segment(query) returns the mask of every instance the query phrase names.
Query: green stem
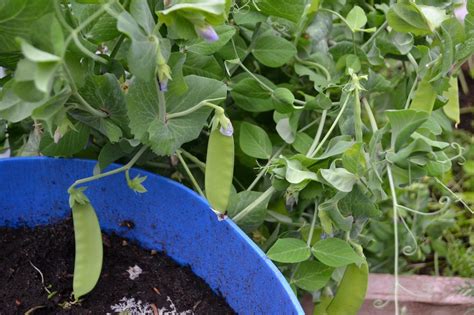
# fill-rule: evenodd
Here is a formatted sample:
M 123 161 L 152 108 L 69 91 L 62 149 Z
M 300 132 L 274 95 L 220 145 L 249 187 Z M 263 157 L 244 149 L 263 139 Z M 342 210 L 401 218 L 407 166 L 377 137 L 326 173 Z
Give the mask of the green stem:
M 321 120 L 320 118 L 319 124 L 316 135 L 312 143 L 310 148 L 307 153 L 306 156 L 310 157 L 313 156 L 313 152 L 318 145 L 320 140 L 325 123 L 327 114 L 327 110 L 323 110 L 322 113 Z
M 119 38 L 115 44 L 110 55 L 110 58 L 113 59 L 118 52 L 120 47 L 124 40 L 125 39 L 125 35 L 123 34 L 121 34 Z
M 267 198 L 271 196 L 276 190 L 273 186 L 270 186 L 265 192 L 253 202 L 245 208 L 234 217 L 232 218 L 234 222 L 238 223 L 240 221 L 256 208 L 261 203 Z
M 279 156 L 286 146 L 287 145 L 284 145 L 278 149 L 275 153 L 268 161 L 266 164 L 260 171 L 257 175 L 257 176 L 252 183 L 248 186 L 247 191 L 251 191 L 256 185 L 263 176 L 265 174 L 266 170 L 275 158 Z
M 180 153 L 194 163 L 203 171 L 205 170 L 206 164 L 190 153 L 181 148 L 179 151 L 180 151 Z
M 458 79 L 461 86 L 462 92 L 463 90 L 464 95 L 468 95 L 469 93 L 469 87 L 468 85 L 463 71 L 460 71 L 458 74 Z
M 372 131 L 375 132 L 378 130 L 378 129 L 374 114 L 373 113 L 369 103 L 368 102 L 366 98 L 363 98 L 362 101 L 365 109 L 368 115 Z
M 86 111 L 95 116 L 103 118 L 108 117 L 108 114 L 95 108 L 92 106 L 79 94 L 78 89 L 70 72 L 66 65 L 67 64 L 63 64 L 63 69 L 71 88 L 72 93 L 82 105 L 81 109 L 85 110 Z
M 180 112 L 167 114 L 167 119 L 172 119 L 182 117 L 192 113 L 204 106 L 206 106 L 210 107 L 219 112 L 224 112 L 224 109 L 221 107 L 212 103 L 209 102 L 214 101 L 224 100 L 226 98 L 224 97 L 221 98 L 216 98 L 212 99 L 204 100 L 200 102 L 194 106 L 186 110 Z
M 317 215 L 318 206 L 316 202 L 313 216 L 310 229 L 308 236 L 307 245 L 309 247 L 311 246 L 311 242 L 313 235 L 316 221 Z
M 356 142 L 363 142 L 362 120 L 361 115 L 361 105 L 360 100 L 359 89 L 356 87 L 354 91 L 355 96 L 354 107 L 354 122 L 355 134 Z
M 309 66 L 314 67 L 322 71 L 326 77 L 327 81 L 331 81 L 331 76 L 328 70 L 323 66 L 318 63 L 310 61 L 304 60 L 296 56 L 295 59 L 300 63 Z
M 331 134 L 335 128 L 344 111 L 347 106 L 348 102 L 350 98 L 350 94 L 349 93 L 346 97 L 345 101 L 343 103 L 339 112 L 330 128 L 322 140 L 316 148 L 312 153 L 310 157 L 314 157 L 319 151 L 331 135 Z
M 378 36 L 388 25 L 388 23 L 386 20 L 372 35 L 361 47 L 362 50 L 365 50 Z
M 417 77 L 415 77 L 411 88 L 405 104 L 404 109 L 408 109 L 409 106 L 414 94 L 416 90 L 417 84 Z
M 206 197 L 205 196 L 202 190 L 194 177 L 191 172 L 186 163 L 182 157 L 181 153 L 178 151 L 177 150 L 176 155 L 177 155 L 179 160 L 183 166 L 194 187 L 199 194 L 204 197 Z
M 393 218 L 394 242 L 394 276 L 395 280 L 394 287 L 394 296 L 395 314 L 399 315 L 398 292 L 399 288 L 398 265 L 399 250 L 398 237 L 398 204 L 397 199 L 393 177 L 392 172 L 390 165 L 387 165 L 387 171 L 392 198 L 393 212 Z
M 129 170 L 137 161 L 143 153 L 147 150 L 147 146 L 143 146 L 127 164 L 119 168 L 109 171 L 105 173 L 98 174 L 93 176 L 77 180 L 69 187 L 68 192 L 69 192 L 75 187 L 78 185 L 82 184 L 96 180 L 125 171 Z

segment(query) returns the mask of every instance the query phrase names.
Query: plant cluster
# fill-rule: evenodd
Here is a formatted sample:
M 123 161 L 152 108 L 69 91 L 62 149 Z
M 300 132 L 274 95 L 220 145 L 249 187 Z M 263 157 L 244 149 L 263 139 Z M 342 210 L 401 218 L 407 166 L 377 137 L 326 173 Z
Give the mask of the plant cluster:
M 398 226 L 404 222 L 404 214 L 421 212 L 402 196 L 411 188 L 430 177 L 443 185 L 442 193 L 456 199 L 441 179 L 461 153 L 460 146 L 442 140 L 442 135 L 450 132 L 451 121 L 460 122 L 457 77 L 460 67 L 474 53 L 474 2 L 469 1 L 467 18 L 463 24 L 452 15 L 457 1 L 301 0 L 163 0 L 63 0 L 6 0 L 0 11 L 0 66 L 7 68 L 0 96 L 0 118 L 8 122 L 8 144 L 15 154 L 97 158 L 98 162 L 91 177 L 77 180 L 69 190 L 77 244 L 74 284 L 75 300 L 92 290 L 100 274 L 102 250 L 98 220 L 81 184 L 123 171 L 129 187 L 140 194 L 146 191 L 145 177 L 130 178 L 128 171 L 135 163 L 185 181 L 206 198 L 219 217 L 228 216 L 248 232 L 278 265 L 295 291 L 315 292 L 318 313 L 355 314 L 364 298 L 367 285 L 368 267 L 363 248 L 368 246 L 360 234 L 369 220 L 390 216 L 394 242 L 394 271 L 398 270 L 399 243 Z M 113 161 L 129 161 L 122 167 L 105 171 Z

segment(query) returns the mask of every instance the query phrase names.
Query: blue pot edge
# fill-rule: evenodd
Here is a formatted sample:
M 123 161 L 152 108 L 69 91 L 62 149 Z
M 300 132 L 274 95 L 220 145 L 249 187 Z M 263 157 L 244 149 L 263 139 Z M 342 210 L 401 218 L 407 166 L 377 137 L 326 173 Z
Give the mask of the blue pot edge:
M 251 248 L 265 263 L 265 264 L 275 275 L 292 301 L 295 308 L 298 312 L 298 314 L 305 314 L 299 301 L 285 278 L 276 265 L 272 263 L 270 259 L 266 255 L 247 235 L 244 231 L 239 228 L 237 224 L 227 217 L 222 222 L 226 224 L 244 240 Z M 148 176 L 155 176 L 160 178 L 170 184 L 178 187 L 183 188 L 193 195 L 198 200 L 206 205 L 212 213 L 214 213 L 210 208 L 207 200 L 188 187 L 166 177 L 138 168 L 134 167 L 130 170 L 139 172 Z M 78 161 L 87 163 L 94 167 L 97 161 L 92 159 L 52 157 L 44 157 L 13 157 L 0 159 L 0 163 L 5 163 L 24 160 L 25 161 L 65 159 Z M 112 163 L 106 168 L 109 170 L 123 166 L 123 165 L 116 163 Z

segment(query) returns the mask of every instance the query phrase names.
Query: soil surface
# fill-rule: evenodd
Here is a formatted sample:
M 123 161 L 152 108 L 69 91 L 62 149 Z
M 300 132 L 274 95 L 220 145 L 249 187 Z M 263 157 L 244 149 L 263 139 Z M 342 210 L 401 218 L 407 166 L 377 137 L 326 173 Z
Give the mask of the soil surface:
M 147 311 L 142 313 L 151 315 L 172 314 L 235 314 L 223 298 L 216 295 L 203 280 L 196 276 L 189 267 L 184 267 L 179 265 L 163 253 L 143 249 L 116 235 L 103 235 L 104 251 L 104 260 L 101 277 L 95 289 L 83 299 L 81 303 L 64 310 L 60 305 L 71 300 L 74 260 L 74 235 L 71 219 L 54 225 L 38 227 L 34 229 L 24 228 L 16 229 L 0 228 L 0 315 L 23 314 L 28 311 L 32 314 L 112 314 L 116 313 L 110 306 L 126 303 L 122 298 L 135 299 L 135 304 L 141 300 L 140 306 Z M 127 270 L 136 265 L 144 271 L 132 281 Z M 127 220 L 124 225 L 133 229 L 133 223 Z M 44 278 L 44 284 L 42 284 L 40 270 Z

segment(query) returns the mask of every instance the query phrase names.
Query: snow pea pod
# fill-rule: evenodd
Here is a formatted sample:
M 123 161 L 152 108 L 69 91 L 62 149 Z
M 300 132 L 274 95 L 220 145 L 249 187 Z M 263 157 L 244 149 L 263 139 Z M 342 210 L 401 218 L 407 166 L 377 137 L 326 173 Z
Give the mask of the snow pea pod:
M 75 259 L 73 285 L 73 293 L 76 300 L 91 291 L 94 287 L 99 279 L 102 266 L 103 250 L 100 226 L 94 209 L 88 200 L 81 202 L 74 202 L 72 206 L 75 240 Z
M 210 134 L 207 153 L 205 175 L 205 190 L 206 196 L 212 208 L 217 211 L 223 213 L 226 211 L 228 204 L 232 183 L 234 163 L 234 141 L 232 131 L 229 131 L 232 127 L 229 122 L 228 128 L 214 128 Z
M 359 268 L 356 264 L 347 265 L 344 275 L 338 287 L 336 294 L 328 306 L 326 310 L 327 315 L 353 315 L 357 314 L 364 301 L 367 289 L 368 279 L 368 266 L 365 261 Z

